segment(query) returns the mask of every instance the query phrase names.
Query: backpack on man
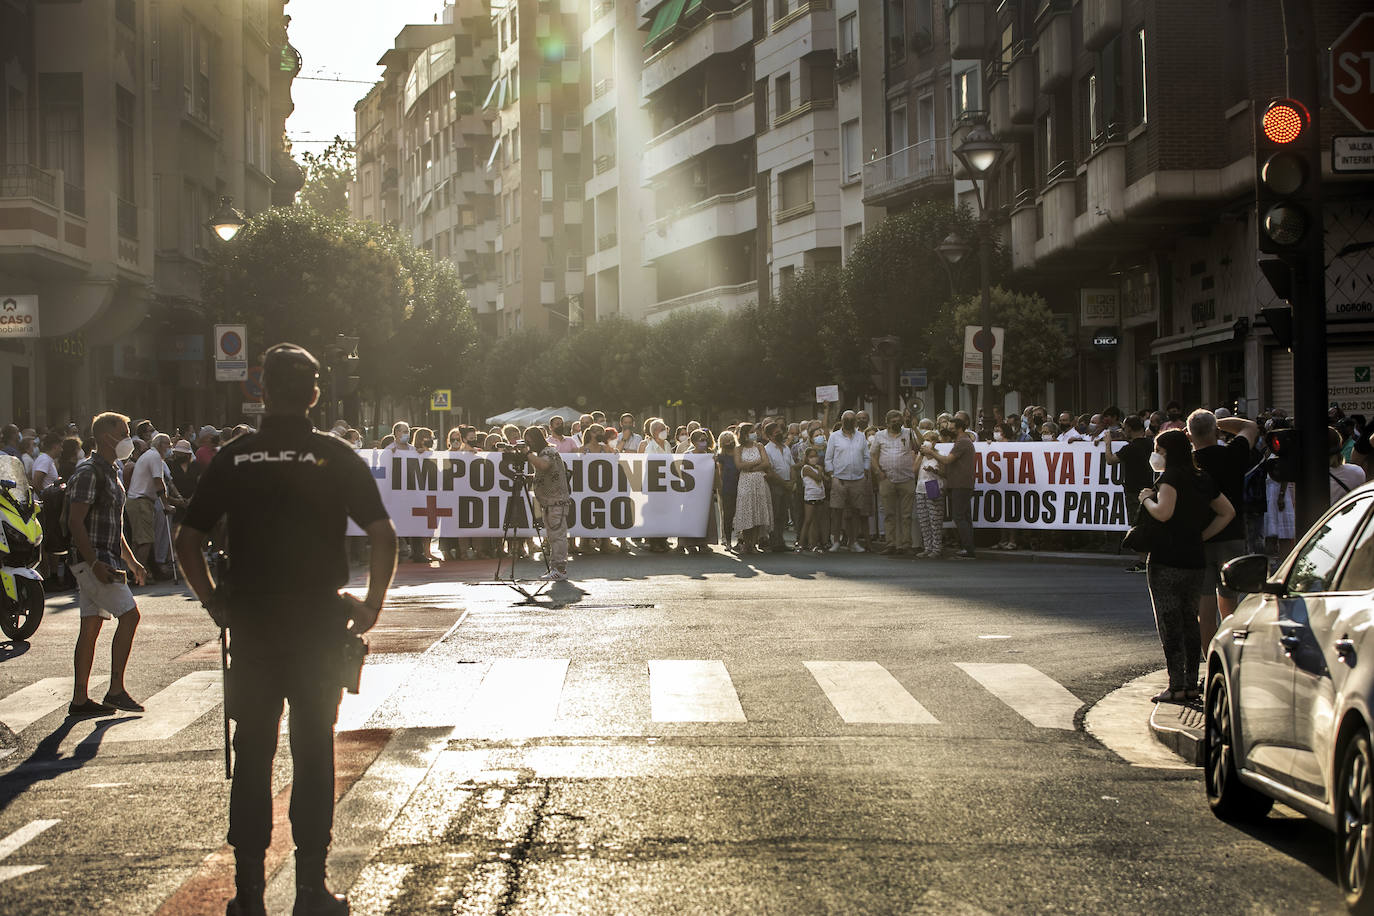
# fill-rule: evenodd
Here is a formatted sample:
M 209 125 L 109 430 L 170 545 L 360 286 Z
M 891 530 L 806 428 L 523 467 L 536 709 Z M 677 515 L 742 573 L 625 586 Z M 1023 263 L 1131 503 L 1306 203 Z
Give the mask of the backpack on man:
M 41 518 L 45 534 L 46 545 L 52 554 L 69 553 L 72 545 L 70 521 L 70 491 L 69 478 L 45 487 L 40 497 L 43 507 Z M 79 473 L 82 466 L 89 465 L 96 480 L 95 500 L 91 507 L 103 506 L 108 499 L 108 474 L 100 465 L 87 458 L 81 462 L 73 472 L 72 477 Z

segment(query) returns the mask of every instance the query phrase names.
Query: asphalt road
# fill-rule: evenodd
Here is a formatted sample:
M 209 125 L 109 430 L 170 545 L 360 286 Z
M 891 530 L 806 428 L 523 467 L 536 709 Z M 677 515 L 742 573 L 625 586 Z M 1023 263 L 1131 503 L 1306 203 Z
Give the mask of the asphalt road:
M 1113 690 L 1162 664 L 1142 577 L 1100 567 L 1008 562 L 917 562 L 869 556 L 764 556 L 747 565 L 723 555 L 575 559 L 576 583 L 556 585 L 537 607 L 514 606 L 510 589 L 457 581 L 490 574 L 469 564 L 406 572 L 374 640 L 361 696 L 345 700 L 339 725 L 340 795 L 330 876 L 362 913 L 586 914 L 1009 913 L 1249 913 L 1340 912 L 1329 834 L 1280 807 L 1265 824 L 1244 830 L 1218 822 L 1207 811 L 1197 771 L 1132 766 L 1083 730 L 1087 711 Z M 222 847 L 226 813 L 213 625 L 176 588 L 148 588 L 128 686 L 136 697 L 150 698 L 148 715 L 72 726 L 43 691 L 66 690 L 76 621 L 70 597 L 57 596 L 30 647 L 0 647 L 0 722 L 0 777 L 0 913 L 220 913 L 231 873 Z M 284 816 L 272 857 L 271 911 L 289 912 L 291 872 Z M 276 773 L 282 812 L 291 773 L 285 750 Z M 109 670 L 105 635 L 95 671 Z

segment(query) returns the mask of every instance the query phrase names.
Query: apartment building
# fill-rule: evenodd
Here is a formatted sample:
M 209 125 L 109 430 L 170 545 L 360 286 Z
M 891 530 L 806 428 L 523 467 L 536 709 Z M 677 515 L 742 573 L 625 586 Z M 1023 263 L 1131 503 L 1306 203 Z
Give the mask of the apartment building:
M 585 255 L 585 288 L 580 302 L 583 321 L 621 314 L 644 319 L 656 301 L 656 274 L 644 256 L 644 228 L 655 220 L 652 196 L 644 191 L 642 155 L 652 135 L 651 120 L 640 104 L 645 33 L 639 30 L 639 18 L 634 5 L 606 0 L 593 0 L 582 36 L 582 97 L 584 106 L 581 119 L 583 218 L 583 249 Z M 578 186 L 568 185 L 568 208 Z
M 109 407 L 174 422 L 223 415 L 228 408 L 225 393 L 210 382 L 209 321 L 200 304 L 200 274 L 212 242 L 205 224 L 223 195 L 251 213 L 293 198 L 302 176 L 285 148 L 284 122 L 291 109 L 290 86 L 301 60 L 287 41 L 282 0 L 252 0 L 226 5 L 207 0 L 40 3 L 28 1 L 0 5 L 0 241 L 0 295 L 33 318 L 0 340 L 0 414 L 23 424 L 89 419 L 96 409 Z
M 1256 266 L 1253 132 L 1255 119 L 1267 99 L 1284 94 L 1283 38 L 1278 3 L 1196 3 L 1183 0 L 1052 0 L 1020 5 L 954 0 L 947 13 L 952 57 L 981 60 L 991 128 L 1007 149 L 989 183 L 990 207 L 1005 220 L 1015 268 L 1060 312 L 1076 348 L 1057 391 L 1064 406 L 1090 407 L 1113 401 L 1131 408 L 1168 402 L 1292 407 L 1291 360 L 1258 313 L 1275 298 Z M 1326 172 L 1331 400 L 1363 413 L 1374 389 L 1361 382 L 1374 362 L 1374 327 L 1369 253 L 1339 254 L 1351 241 L 1370 238 L 1369 182 Z M 1317 2 L 1317 46 L 1326 47 L 1365 7 L 1360 2 Z M 1338 111 L 1322 106 L 1324 137 L 1353 130 Z
M 761 104 L 754 84 L 756 9 L 750 1 L 640 2 L 638 7 L 643 45 L 640 81 L 641 109 L 647 115 L 651 137 L 641 152 L 642 191 L 652 205 L 652 218 L 641 224 L 644 260 L 655 269 L 656 293 L 641 316 L 653 320 L 685 307 L 718 307 L 728 311 L 757 301 L 760 275 L 766 277 L 760 229 L 768 220 L 759 210 L 767 195 L 759 195 L 755 136 Z
M 580 2 L 549 3 L 542 0 L 497 0 L 491 10 L 498 57 L 487 105 L 497 114 L 492 128 L 495 141 L 486 166 L 492 170 L 500 225 L 494 249 L 499 258 L 500 288 L 496 295 L 497 331 L 503 334 L 522 327 L 564 329 L 579 322 L 585 284 L 583 240 L 582 163 L 580 128 L 582 122 Z

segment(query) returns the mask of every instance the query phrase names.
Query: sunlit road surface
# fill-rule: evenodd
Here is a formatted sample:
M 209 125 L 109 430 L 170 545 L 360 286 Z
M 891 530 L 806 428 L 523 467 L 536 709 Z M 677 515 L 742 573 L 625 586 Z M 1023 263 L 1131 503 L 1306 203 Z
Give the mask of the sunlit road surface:
M 550 588 L 533 607 L 502 585 L 468 583 L 491 575 L 473 564 L 406 569 L 376 632 L 361 691 L 340 706 L 338 804 L 330 880 L 352 898 L 354 913 L 612 914 L 1341 912 L 1329 835 L 1283 809 L 1246 833 L 1209 815 L 1196 771 L 1131 766 L 1083 730 L 1085 713 L 1112 690 L 1162 665 L 1143 579 L 1111 568 L 1015 563 L 922 563 L 869 556 L 765 556 L 748 565 L 722 554 L 711 558 L 623 557 L 574 560 L 575 582 Z M 57 598 L 31 648 L 0 663 L 0 720 L 9 724 L 0 780 L 0 913 L 220 913 L 231 889 L 214 628 L 177 589 L 148 592 L 129 687 L 149 706 L 146 715 L 71 726 L 63 721 L 76 611 Z M 270 858 L 269 911 L 290 912 L 293 874 L 285 809 L 291 766 L 283 748 L 277 776 L 279 827 Z

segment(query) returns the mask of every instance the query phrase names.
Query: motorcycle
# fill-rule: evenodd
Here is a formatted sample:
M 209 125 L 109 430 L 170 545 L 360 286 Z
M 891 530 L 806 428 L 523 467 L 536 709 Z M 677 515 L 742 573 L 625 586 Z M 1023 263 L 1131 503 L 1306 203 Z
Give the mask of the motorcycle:
M 43 536 L 36 502 L 22 462 L 16 457 L 0 454 L 0 630 L 11 640 L 26 640 L 35 633 L 43 617 L 45 597 L 41 575 L 35 570 L 40 561 Z

